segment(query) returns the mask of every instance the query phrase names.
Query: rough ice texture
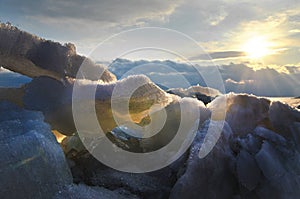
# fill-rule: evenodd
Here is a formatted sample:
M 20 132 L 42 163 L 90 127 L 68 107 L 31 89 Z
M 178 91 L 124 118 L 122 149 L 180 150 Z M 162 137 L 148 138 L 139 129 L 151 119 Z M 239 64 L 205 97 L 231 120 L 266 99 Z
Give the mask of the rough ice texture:
M 233 133 L 241 135 L 241 133 L 245 135 L 254 130 L 255 127 L 259 125 L 269 127 L 270 125 L 268 114 L 269 107 L 270 105 L 270 101 L 266 99 L 262 98 L 257 98 L 256 96 L 244 94 L 236 94 L 230 93 L 225 95 L 218 97 L 207 106 L 212 110 L 220 111 L 225 107 L 226 116 L 225 114 L 225 119 L 232 128 Z M 224 107 L 220 106 L 225 102 Z M 220 119 L 224 119 L 224 117 L 220 116 Z
M 40 111 L 44 114 L 46 121 L 50 124 L 52 129 L 57 130 L 67 135 L 73 134 L 75 129 L 72 116 L 72 111 L 71 107 L 72 103 L 72 85 L 68 84 L 64 85 L 64 84 L 49 77 L 39 77 L 34 79 L 28 84 L 27 84 L 24 90 L 24 95 L 22 99 L 24 108 L 31 110 Z
M 172 190 L 170 198 L 197 198 L 201 197 L 206 198 L 230 198 L 233 194 L 236 187 L 234 183 L 233 166 L 231 162 L 234 157 L 232 153 L 228 149 L 228 137 L 223 135 L 230 134 L 230 128 L 227 127 L 228 132 L 222 133 L 221 137 L 218 142 L 218 143 L 210 154 L 201 160 L 198 155 L 205 135 L 209 125 L 209 121 L 207 121 L 203 127 L 202 131 L 199 131 L 193 144 L 191 147 L 190 152 L 189 158 L 187 162 L 187 167 L 185 173 L 181 177 L 176 183 Z
M 202 101 L 206 104 L 212 101 L 212 99 L 221 94 L 218 90 L 211 88 L 207 87 L 203 87 L 198 85 L 199 86 L 192 86 L 186 89 L 180 88 L 175 88 L 167 90 L 167 92 L 173 94 L 177 95 L 181 97 L 188 97 L 197 98 L 197 99 Z
M 62 150 L 51 131 L 49 125 L 43 122 L 44 116 L 39 112 L 35 112 L 23 110 L 7 102 L 0 102 L 0 149 L 1 153 L 0 160 L 0 190 L 0 198 L 51 198 L 63 185 L 72 184 L 72 177 Z
M 300 112 L 284 104 L 277 102 L 271 103 L 265 99 L 258 98 L 254 96 L 229 94 L 217 99 L 211 103 L 210 109 L 218 107 L 221 99 L 227 101 L 225 123 L 222 134 L 216 145 L 208 155 L 201 160 L 198 155 L 202 148 L 206 147 L 204 141 L 208 130 L 209 122 L 208 120 L 198 134 L 191 148 L 185 173 L 178 180 L 172 190 L 170 198 L 204 198 L 208 199 L 213 198 L 262 198 L 295 199 L 300 197 L 300 170 L 299 137 L 300 131 L 299 126 L 300 118 Z M 212 141 L 215 135 L 210 135 Z
M 167 90 L 176 94 L 182 96 L 191 96 L 197 94 L 197 93 L 202 94 L 207 96 L 216 97 L 217 95 L 221 95 L 221 94 L 218 90 L 211 88 L 207 87 L 203 87 L 198 85 L 199 86 L 192 86 L 186 89 L 180 88 L 175 88 Z
M 85 69 L 83 74 L 80 74 L 79 78 L 85 78 L 93 80 L 98 80 L 100 79 L 106 82 L 116 81 L 116 77 L 103 66 L 95 63 L 89 59 L 76 53 L 76 47 L 70 43 L 63 45 L 59 43 L 43 39 L 28 33 L 10 25 L 0 23 L 0 65 L 6 68 L 30 77 L 47 76 L 59 80 L 64 78 L 67 76 L 75 78 L 80 67 L 83 63 Z
M 138 199 L 138 197 L 134 195 L 127 193 L 122 190 L 118 190 L 112 191 L 108 189 L 106 189 L 102 187 L 92 186 L 88 186 L 84 184 L 74 184 L 72 185 L 66 186 L 61 190 L 57 192 L 53 199 L 68 199 L 66 198 L 75 199 L 95 199 L 99 198 L 104 199 Z
M 168 186 L 154 182 L 148 175 L 126 174 L 108 169 L 99 164 L 89 162 L 91 157 L 78 156 L 73 157 L 75 162 L 72 171 L 79 181 L 95 185 L 101 185 L 113 189 L 124 188 L 131 193 L 135 193 L 143 198 L 178 198 L 230 199 L 235 198 L 265 198 L 294 199 L 299 198 L 300 176 L 300 164 L 299 143 L 300 127 L 299 112 L 284 104 L 271 102 L 267 100 L 244 94 L 228 94 L 217 98 L 207 107 L 201 102 L 191 98 L 183 98 L 178 101 L 188 105 L 184 107 L 189 116 L 194 110 L 199 109 L 201 114 L 200 128 L 193 143 L 184 158 L 174 164 L 179 165 L 169 174 L 170 168 L 154 172 L 158 182 L 164 179 Z M 156 140 L 152 138 L 150 142 L 143 142 L 142 147 L 150 147 L 164 140 L 165 136 L 177 130 L 174 121 L 179 118 L 178 105 L 172 103 L 166 108 L 172 128 L 165 129 L 165 135 Z M 208 119 L 210 115 L 210 110 L 219 110 L 223 101 L 227 101 L 224 109 L 226 113 L 224 120 L 213 121 Z M 143 185 L 138 186 L 135 182 L 139 182 Z M 156 196 L 158 192 L 162 194 Z M 169 196 L 170 187 L 171 191 Z
M 95 100 L 110 100 L 114 91 L 115 99 L 128 97 L 134 98 L 141 101 L 150 98 L 155 98 L 157 102 L 162 101 L 169 101 L 170 96 L 154 84 L 150 79 L 143 75 L 136 75 L 134 76 L 130 76 L 124 79 L 115 82 L 107 83 L 100 81 L 83 80 L 79 80 L 75 83 L 76 85 L 76 89 L 80 90 L 80 95 L 76 95 L 76 100 L 92 100 L 87 97 L 89 92 L 95 91 Z M 27 108 L 32 108 L 38 110 L 54 110 L 59 107 L 66 104 L 71 103 L 72 99 L 72 93 L 74 81 L 64 84 L 48 77 L 40 77 L 36 78 L 26 86 L 25 90 L 25 94 L 23 99 L 24 103 Z M 133 87 L 133 88 L 133 93 L 131 92 Z
M 47 122 L 51 124 L 52 129 L 58 130 L 65 135 L 71 135 L 76 131 L 73 120 L 72 113 L 72 96 L 74 81 L 71 81 L 64 84 L 49 77 L 39 77 L 34 79 L 28 84 L 27 84 L 24 90 L 24 95 L 22 99 L 25 108 L 32 110 L 42 111 L 45 116 Z M 119 103 L 126 101 L 122 98 L 134 99 L 134 102 L 160 104 L 164 106 L 172 100 L 169 94 L 166 93 L 149 80 L 146 76 L 130 76 L 128 78 L 111 83 L 106 83 L 102 81 L 79 80 L 76 83 L 76 87 L 80 90 L 80 94 L 75 96 L 75 100 L 77 100 L 81 103 L 88 103 L 93 100 L 100 103 L 104 101 L 110 103 L 115 87 L 120 91 L 115 94 L 115 99 L 124 101 Z M 110 107 L 106 106 L 100 106 L 100 108 L 104 108 L 106 110 L 101 112 L 103 117 L 110 118 L 110 115 L 106 116 L 105 113 L 109 114 Z M 95 95 L 96 96 L 92 98 L 87 94 L 94 91 L 90 89 L 94 89 Z M 132 94 L 130 94 L 130 88 L 136 88 Z M 143 110 L 134 110 L 142 112 Z
M 117 199 L 136 198 L 136 196 L 121 190 L 112 191 L 101 187 L 90 187 L 86 185 L 78 184 L 80 185 L 73 184 L 73 178 L 63 152 L 51 131 L 49 125 L 44 122 L 44 118 L 41 112 L 28 111 L 20 108 L 8 102 L 0 101 L 0 150 L 1 154 L 0 159 L 0 198 L 10 198 L 51 199 L 53 198 L 58 199 L 70 198 L 74 199 L 89 198 Z
M 118 81 L 109 83 L 105 83 L 86 80 L 78 80 L 77 84 L 80 90 L 85 91 L 89 91 L 96 86 L 96 94 L 95 96 L 97 100 L 107 100 L 111 98 L 114 91 L 114 97 L 117 98 L 132 97 L 143 100 L 142 99 L 148 96 L 156 95 L 157 100 L 162 100 L 166 98 L 167 94 L 153 83 L 147 76 L 141 75 L 133 75 Z M 83 97 L 87 96 L 84 93 L 79 97 Z M 133 88 L 135 88 L 133 91 L 139 91 L 137 92 L 131 93 Z
M 169 166 L 160 170 L 148 173 L 138 174 L 121 172 L 110 168 L 102 164 L 96 160 L 91 154 L 86 154 L 81 156 L 80 155 L 73 158 L 71 167 L 72 173 L 76 182 L 84 183 L 95 186 L 99 186 L 104 187 L 110 190 L 114 191 L 114 193 L 119 192 L 123 196 L 128 196 L 128 198 L 158 199 L 163 199 L 168 198 L 172 187 L 176 181 L 177 177 L 177 172 L 182 169 L 183 165 L 186 160 L 187 156 L 185 155 Z M 84 188 L 82 192 L 86 192 L 86 188 Z M 85 193 L 81 194 L 78 195 L 86 195 Z M 74 191 L 70 194 L 73 195 Z M 75 189 L 75 193 L 78 189 Z M 118 197 L 122 198 L 121 196 Z

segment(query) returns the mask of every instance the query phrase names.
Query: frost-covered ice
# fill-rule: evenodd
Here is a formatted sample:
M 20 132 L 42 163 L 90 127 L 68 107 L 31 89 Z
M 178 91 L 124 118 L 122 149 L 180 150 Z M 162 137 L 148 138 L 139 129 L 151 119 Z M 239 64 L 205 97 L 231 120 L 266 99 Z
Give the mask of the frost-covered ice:
M 72 177 L 62 150 L 51 131 L 50 126 L 43 121 L 44 119 L 43 115 L 39 112 L 35 112 L 23 110 L 14 105 L 7 102 L 0 102 L 0 150 L 1 154 L 0 159 L 0 178 L 1 176 L 0 186 L 1 190 L 0 195 L 1 198 L 7 198 L 8 195 L 11 198 L 39 198 L 52 197 L 62 186 L 72 183 Z
M 158 97 L 165 98 L 166 93 L 158 87 L 147 77 L 143 75 L 133 75 L 115 82 L 105 83 L 100 81 L 80 80 L 76 80 L 77 89 L 80 89 L 81 95 L 75 97 L 82 97 L 89 96 L 84 92 L 90 92 L 91 90 L 96 88 L 96 100 L 106 100 L 111 98 L 114 91 L 114 97 L 117 98 L 131 97 L 134 91 L 141 87 L 145 88 L 138 93 L 135 93 L 134 97 L 138 98 L 142 98 L 148 94 L 153 94 L 153 92 L 158 94 Z
M 294 199 L 299 198 L 300 194 L 300 163 L 299 143 L 300 125 L 300 112 L 286 105 L 279 102 L 273 102 L 253 96 L 245 95 L 229 94 L 218 98 L 209 105 L 210 109 L 217 109 L 221 100 L 226 100 L 226 115 L 224 123 L 224 127 L 220 135 L 213 130 L 210 135 L 208 131 L 209 124 L 216 127 L 219 121 L 206 121 L 202 128 L 198 133 L 196 138 L 190 150 L 186 171 L 179 179 L 173 188 L 170 198 L 199 198 L 199 196 L 206 198 L 265 198 Z M 201 159 L 197 155 L 203 153 L 204 149 L 209 150 L 203 154 L 209 154 Z

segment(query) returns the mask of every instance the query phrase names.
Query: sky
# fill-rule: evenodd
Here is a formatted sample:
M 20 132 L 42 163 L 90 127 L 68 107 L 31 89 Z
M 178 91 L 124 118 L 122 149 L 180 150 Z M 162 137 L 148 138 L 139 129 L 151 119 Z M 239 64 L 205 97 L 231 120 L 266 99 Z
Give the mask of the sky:
M 284 73 L 290 73 L 286 66 L 293 68 L 294 72 L 300 72 L 300 0 L 263 0 L 259 1 L 247 0 L 211 0 L 207 1 L 191 0 L 87 0 L 43 0 L 39 1 L 33 0 L 0 0 L 0 20 L 4 22 L 8 21 L 20 28 L 44 38 L 62 42 L 73 42 L 77 47 L 77 52 L 84 55 L 89 55 L 98 44 L 113 35 L 133 28 L 154 27 L 167 28 L 178 31 L 194 39 L 197 44 L 201 45 L 217 64 L 241 63 L 246 64 L 256 70 L 268 67 Z M 204 61 L 203 52 L 194 51 L 188 53 L 188 60 L 196 62 Z M 140 40 L 134 35 L 127 35 L 126 39 L 132 44 Z M 112 47 L 106 51 L 113 51 L 120 44 L 120 40 L 113 40 Z M 126 57 L 134 59 L 143 58 L 145 54 L 138 54 Z M 171 37 L 168 42 L 171 46 L 175 38 Z M 169 59 L 173 56 L 163 56 L 158 59 Z M 144 38 L 152 37 L 150 33 L 145 33 Z M 189 49 L 182 45 L 183 50 L 189 51 Z

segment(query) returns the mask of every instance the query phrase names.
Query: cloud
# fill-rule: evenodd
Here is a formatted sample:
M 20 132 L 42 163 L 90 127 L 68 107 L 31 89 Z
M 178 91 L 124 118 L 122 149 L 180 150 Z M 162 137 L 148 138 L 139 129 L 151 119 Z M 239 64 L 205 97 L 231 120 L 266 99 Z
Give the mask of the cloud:
M 112 35 L 132 28 L 150 26 L 156 26 L 178 30 L 192 37 L 209 51 L 216 52 L 226 52 L 229 54 L 211 54 L 217 59 L 221 59 L 229 57 L 238 58 L 240 49 L 241 42 L 245 42 L 250 32 L 255 31 L 259 34 L 268 34 L 272 36 L 271 40 L 284 41 L 291 40 L 289 45 L 299 45 L 298 23 L 300 14 L 299 9 L 300 4 L 295 0 L 288 0 L 284 1 L 280 0 L 254 2 L 250 0 L 237 1 L 225 0 L 214 0 L 206 1 L 184 0 L 163 1 L 159 0 L 88 0 L 83 2 L 79 0 L 63 0 L 59 1 L 47 0 L 36 1 L 32 0 L 23 1 L 19 0 L 0 0 L 0 19 L 6 21 L 10 21 L 14 24 L 19 24 L 21 28 L 39 35 L 48 39 L 53 39 L 62 42 L 72 42 L 76 44 L 79 53 L 87 54 L 102 41 Z M 294 64 L 295 62 L 288 63 L 285 60 L 285 64 Z M 287 48 L 287 46 L 281 46 L 277 48 Z M 294 54 L 288 57 L 295 57 Z M 237 54 L 232 54 L 235 50 Z M 195 57 L 199 55 L 195 52 Z
M 15 25 L 19 25 L 21 28 L 45 38 L 63 42 L 70 42 L 75 43 L 78 48 L 78 52 L 86 54 L 101 41 L 112 35 L 127 29 L 143 26 L 145 22 L 165 21 L 168 17 L 183 0 L 166 1 L 155 0 L 151 1 L 145 0 L 89 0 L 85 1 L 77 0 L 59 0 L 61 1 L 45 0 L 38 1 L 32 0 L 25 1 L 17 0 L 0 0 L 0 20 L 5 21 L 10 21 Z
M 300 14 L 297 14 L 289 16 L 289 21 L 295 23 L 300 23 Z
M 293 29 L 288 32 L 292 33 L 300 33 L 300 29 Z
M 249 84 L 254 83 L 254 80 L 244 80 L 238 81 L 238 82 L 233 80 L 229 78 L 230 79 L 226 79 L 225 82 L 226 83 L 228 83 L 240 85 L 244 85 L 248 83 L 251 83 Z
M 201 54 L 197 56 L 192 56 L 194 57 L 189 58 L 189 60 L 209 60 L 210 58 L 215 59 L 220 59 L 233 58 L 245 56 L 245 52 L 239 51 L 224 51 L 222 52 L 214 52 L 207 54 L 209 55 L 203 54 Z
M 285 66 L 286 70 L 291 74 L 293 74 L 300 73 L 300 66 Z
M 124 23 L 128 23 L 131 21 L 135 22 L 139 19 L 146 18 L 158 19 L 171 13 L 180 2 L 179 0 L 172 1 L 172 2 L 156 0 L 151 1 L 143 0 L 133 0 L 129 1 L 117 0 L 88 0 L 83 3 L 81 0 L 62 0 L 58 1 L 46 0 L 39 1 L 31 0 L 26 1 L 14 0 L 2 0 L 1 11 L 7 13 L 12 11 L 15 15 L 32 16 L 56 19 L 69 19 L 91 21 L 113 23 L 121 24 Z
M 289 73 L 280 72 L 274 69 L 267 67 L 255 70 L 248 64 L 236 64 L 232 63 L 227 65 L 222 65 L 219 67 L 219 71 L 224 81 L 226 92 L 246 93 L 253 94 L 260 96 L 300 96 L 300 66 L 284 66 Z M 122 59 L 117 59 L 107 68 L 119 78 L 121 78 L 123 74 L 141 65 L 147 66 L 148 73 L 142 73 L 149 77 L 154 82 L 158 84 L 155 78 L 158 76 L 160 80 L 162 79 L 167 83 L 168 81 L 173 88 L 180 87 L 185 87 L 182 85 L 176 85 L 177 78 L 173 71 L 170 76 L 170 71 L 163 71 L 165 70 L 155 71 L 151 70 L 151 65 L 165 65 L 178 72 L 178 75 L 186 78 L 191 85 L 197 85 L 206 86 L 205 82 L 199 75 L 196 69 L 189 65 L 182 63 L 177 63 L 169 60 L 163 61 L 147 61 L 143 60 L 137 61 L 133 61 Z M 197 68 L 204 73 L 211 71 L 211 67 L 207 66 L 202 66 L 196 65 Z M 128 75 L 132 75 L 130 71 Z

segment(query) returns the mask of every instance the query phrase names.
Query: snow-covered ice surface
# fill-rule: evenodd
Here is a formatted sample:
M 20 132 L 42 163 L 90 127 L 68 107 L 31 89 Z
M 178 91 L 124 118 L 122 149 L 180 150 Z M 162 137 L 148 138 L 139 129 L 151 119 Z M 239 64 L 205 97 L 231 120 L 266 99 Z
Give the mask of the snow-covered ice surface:
M 285 103 L 292 107 L 296 107 L 300 106 L 300 98 L 298 97 L 267 97 L 269 100 L 274 101 L 279 101 L 283 103 Z

